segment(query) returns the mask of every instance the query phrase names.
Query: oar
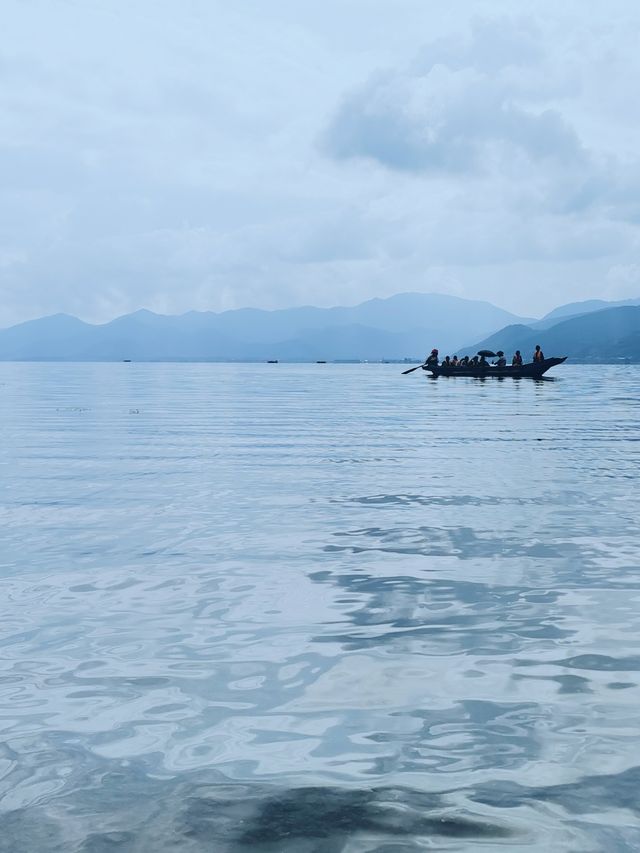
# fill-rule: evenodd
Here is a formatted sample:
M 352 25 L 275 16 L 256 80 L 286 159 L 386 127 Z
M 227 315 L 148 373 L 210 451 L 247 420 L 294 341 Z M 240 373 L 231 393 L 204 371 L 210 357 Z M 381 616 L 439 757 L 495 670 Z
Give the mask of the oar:
M 410 373 L 424 366 L 421 364 L 404 371 L 403 371 L 401 375 L 405 375 Z M 426 364 L 426 363 L 427 362 L 423 363 Z

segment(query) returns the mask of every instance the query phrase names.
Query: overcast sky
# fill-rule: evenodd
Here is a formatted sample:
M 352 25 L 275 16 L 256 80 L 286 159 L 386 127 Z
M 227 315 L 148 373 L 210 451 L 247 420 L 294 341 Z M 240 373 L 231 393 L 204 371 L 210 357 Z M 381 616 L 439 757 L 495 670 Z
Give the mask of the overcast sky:
M 538 316 L 561 303 L 592 297 L 615 299 L 640 296 L 640 109 L 640 3 L 628 2 L 402 0 L 4 0 L 0 33 L 0 326 L 61 310 L 97 322 L 142 307 L 168 313 L 209 309 L 347 304 L 410 290 L 483 298 L 519 313 Z

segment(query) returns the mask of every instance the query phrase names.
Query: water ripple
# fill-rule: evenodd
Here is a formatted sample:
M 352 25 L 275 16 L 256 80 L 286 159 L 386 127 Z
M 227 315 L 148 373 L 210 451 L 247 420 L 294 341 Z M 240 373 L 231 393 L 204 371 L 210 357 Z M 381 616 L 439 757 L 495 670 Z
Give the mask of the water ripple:
M 400 374 L 395 365 L 314 366 L 212 365 L 0 365 L 0 602 L 0 852 L 90 853 L 166 851 L 240 853 L 392 853 L 425 850 L 633 851 L 640 847 L 637 752 L 640 691 L 640 571 L 636 520 L 640 513 L 637 369 L 563 367 L 552 383 L 437 382 Z

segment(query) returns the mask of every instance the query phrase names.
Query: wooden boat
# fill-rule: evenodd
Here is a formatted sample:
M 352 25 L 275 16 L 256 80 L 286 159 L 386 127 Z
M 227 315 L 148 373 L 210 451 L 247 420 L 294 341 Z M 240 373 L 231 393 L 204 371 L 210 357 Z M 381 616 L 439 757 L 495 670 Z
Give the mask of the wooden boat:
M 443 364 L 435 365 L 422 365 L 422 369 L 431 372 L 433 377 L 441 376 L 487 378 L 501 378 L 505 377 L 520 378 L 539 378 L 551 368 L 566 361 L 567 357 L 546 358 L 540 362 L 532 362 L 517 366 L 496 367 L 488 363 L 482 367 L 476 366 L 447 366 Z

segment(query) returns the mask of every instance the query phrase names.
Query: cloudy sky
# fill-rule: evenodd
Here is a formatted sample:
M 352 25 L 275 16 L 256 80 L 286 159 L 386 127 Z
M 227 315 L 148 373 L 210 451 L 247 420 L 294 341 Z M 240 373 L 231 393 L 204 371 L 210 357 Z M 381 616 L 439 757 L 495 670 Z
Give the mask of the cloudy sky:
M 640 5 L 632 0 L 602 3 L 501 0 L 233 0 L 4 0 L 0 38 L 0 326 L 61 310 L 97 322 L 143 307 L 170 314 L 195 309 L 347 304 L 409 290 L 441 292 L 492 301 L 515 312 L 538 316 L 561 303 L 591 297 L 618 299 L 640 296 L 640 112 L 637 105 L 640 77 Z

